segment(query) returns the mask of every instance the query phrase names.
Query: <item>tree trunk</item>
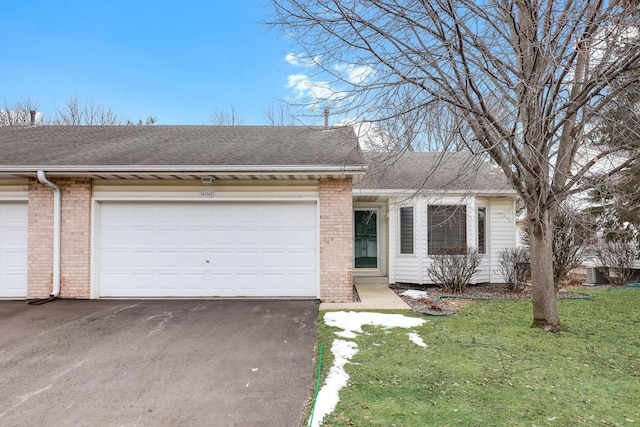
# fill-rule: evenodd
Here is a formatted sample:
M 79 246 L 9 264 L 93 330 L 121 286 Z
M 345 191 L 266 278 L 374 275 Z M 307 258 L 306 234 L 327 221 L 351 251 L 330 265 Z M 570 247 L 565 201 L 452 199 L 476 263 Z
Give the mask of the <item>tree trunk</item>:
M 553 236 L 551 222 L 546 215 L 542 224 L 530 220 L 529 226 L 530 230 L 531 271 L 532 287 L 533 319 L 532 328 L 541 328 L 553 332 L 560 332 L 561 326 L 557 309 L 554 279 L 552 253 L 552 240 Z

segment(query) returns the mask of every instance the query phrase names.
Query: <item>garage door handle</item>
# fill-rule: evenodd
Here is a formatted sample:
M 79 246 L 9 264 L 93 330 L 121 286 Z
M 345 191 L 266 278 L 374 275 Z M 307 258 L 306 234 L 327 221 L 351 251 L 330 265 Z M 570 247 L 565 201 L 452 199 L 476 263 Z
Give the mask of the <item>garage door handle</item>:
M 210 263 L 210 260 L 205 260 L 206 263 Z

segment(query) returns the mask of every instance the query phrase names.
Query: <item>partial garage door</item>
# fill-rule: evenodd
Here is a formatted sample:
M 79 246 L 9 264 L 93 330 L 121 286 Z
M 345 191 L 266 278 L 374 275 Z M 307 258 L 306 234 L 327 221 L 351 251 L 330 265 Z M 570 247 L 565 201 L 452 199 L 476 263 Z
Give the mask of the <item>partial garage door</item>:
M 27 242 L 28 236 L 27 231 L 28 217 L 27 202 L 0 202 L 0 298 L 27 298 Z
M 98 226 L 98 288 L 101 297 L 206 297 L 210 296 L 283 297 L 317 297 L 317 210 L 315 202 L 226 202 L 204 203 L 176 202 L 102 202 L 99 207 Z

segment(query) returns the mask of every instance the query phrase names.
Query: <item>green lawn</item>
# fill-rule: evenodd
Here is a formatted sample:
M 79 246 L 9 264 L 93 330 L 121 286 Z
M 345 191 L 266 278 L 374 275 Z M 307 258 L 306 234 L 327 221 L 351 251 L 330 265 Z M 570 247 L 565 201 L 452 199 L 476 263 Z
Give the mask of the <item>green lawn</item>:
M 501 301 L 476 301 L 457 315 L 450 317 L 422 317 L 429 322 L 410 331 L 416 331 L 429 347 L 420 347 L 408 339 L 406 329 L 364 326 L 364 331 L 355 338 L 359 351 L 345 368 L 350 377 L 348 385 L 340 391 L 340 403 L 324 421 L 325 426 L 371 425 L 384 426 L 547 426 L 640 425 L 640 288 L 625 288 L 594 292 L 591 300 L 562 300 L 558 302 L 564 330 L 560 335 L 531 328 L 531 302 Z M 337 329 L 325 326 L 321 312 L 318 327 L 318 342 L 324 346 L 323 379 L 334 360 L 330 351 Z

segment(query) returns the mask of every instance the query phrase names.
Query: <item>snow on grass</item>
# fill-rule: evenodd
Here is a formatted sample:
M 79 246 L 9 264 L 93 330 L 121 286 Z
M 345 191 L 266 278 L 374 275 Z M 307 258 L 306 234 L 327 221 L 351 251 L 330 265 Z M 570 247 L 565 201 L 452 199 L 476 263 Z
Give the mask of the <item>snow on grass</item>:
M 334 355 L 334 364 L 330 369 L 326 379 L 325 384 L 318 393 L 313 413 L 312 426 L 319 426 L 325 416 L 333 411 L 339 400 L 339 391 L 347 385 L 349 376 L 344 369 L 344 365 L 358 352 L 357 344 L 353 342 L 336 339 L 332 344 L 331 350 Z
M 327 325 L 341 329 L 343 330 L 335 334 L 344 338 L 355 338 L 358 333 L 362 333 L 362 325 L 370 325 L 388 328 L 395 327 L 410 328 L 419 326 L 426 322 L 424 319 L 409 317 L 399 314 L 388 314 L 368 312 L 348 312 L 340 311 L 338 312 L 330 312 L 325 314 L 324 320 Z
M 347 385 L 349 377 L 344 367 L 358 351 L 356 342 L 335 339 L 332 344 L 331 350 L 334 356 L 334 364 L 330 369 L 324 384 L 318 393 L 309 425 L 315 427 L 322 425 L 323 418 L 334 410 L 339 400 L 339 391 Z M 365 312 L 349 312 L 339 311 L 325 313 L 324 320 L 327 325 L 341 329 L 336 335 L 345 338 L 356 338 L 358 333 L 363 333 L 362 325 L 370 325 L 388 328 L 399 327 L 408 329 L 419 326 L 425 323 L 424 319 L 415 318 L 397 314 L 388 314 Z M 410 340 L 418 345 L 426 347 L 421 338 L 415 333 L 409 333 Z
M 412 333 L 408 333 L 409 339 L 417 345 L 422 347 L 425 348 L 427 347 L 426 343 L 424 343 L 423 339 L 416 333 L 414 332 L 410 332 Z
M 414 299 L 418 299 L 427 298 L 429 294 L 425 291 L 411 289 L 399 294 L 402 296 L 406 296 Z

